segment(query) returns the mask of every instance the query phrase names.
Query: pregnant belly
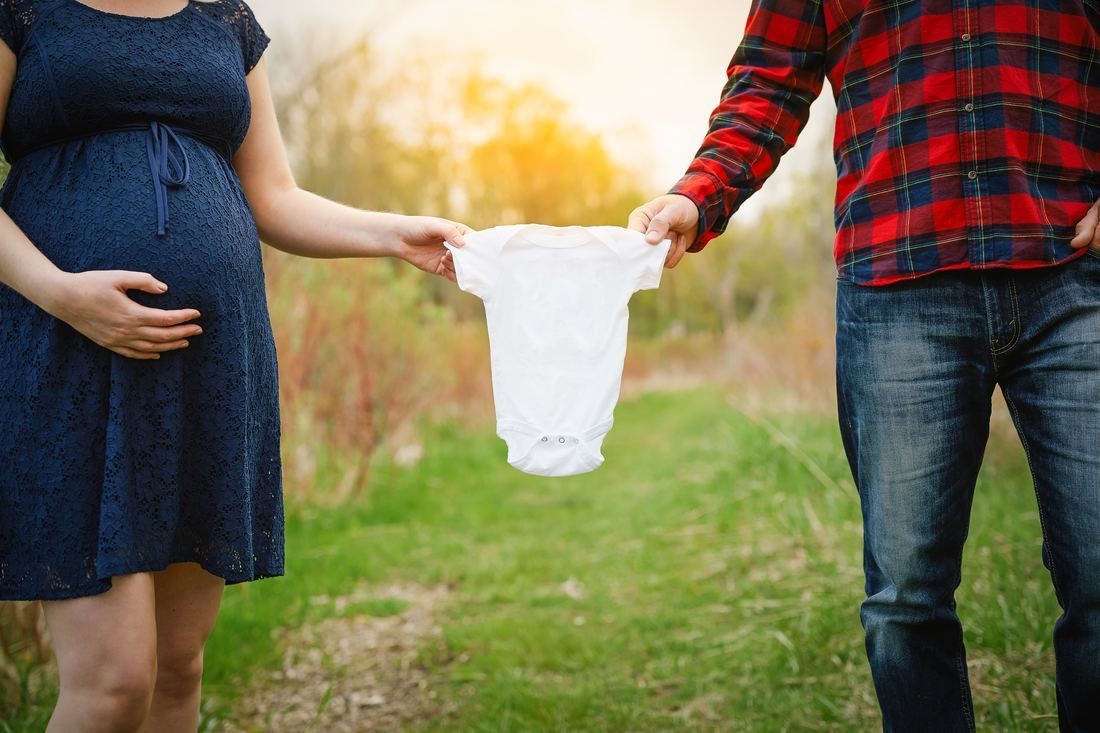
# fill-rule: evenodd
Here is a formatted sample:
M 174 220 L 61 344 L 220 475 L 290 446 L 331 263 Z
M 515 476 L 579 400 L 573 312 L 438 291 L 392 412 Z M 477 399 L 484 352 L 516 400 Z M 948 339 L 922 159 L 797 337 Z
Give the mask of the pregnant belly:
M 168 284 L 170 290 L 162 296 L 131 291 L 129 296 L 144 304 L 162 308 L 194 307 L 209 316 L 228 309 L 245 309 L 263 297 L 263 274 L 260 247 L 253 217 L 230 165 L 221 156 L 196 140 L 180 137 L 190 165 L 190 178 L 185 186 L 168 189 L 167 232 L 159 237 L 156 199 L 143 133 L 129 132 L 93 137 L 41 150 L 15 163 L 3 192 L 2 207 L 45 255 L 61 269 L 72 272 L 113 269 L 147 272 Z

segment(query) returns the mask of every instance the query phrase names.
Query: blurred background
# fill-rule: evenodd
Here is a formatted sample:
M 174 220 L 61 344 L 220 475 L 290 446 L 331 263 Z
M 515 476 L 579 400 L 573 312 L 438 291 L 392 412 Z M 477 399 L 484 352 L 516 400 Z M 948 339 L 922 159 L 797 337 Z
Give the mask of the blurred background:
M 268 289 L 280 363 L 288 533 L 286 577 L 229 588 L 207 657 L 205 731 L 871 731 L 879 725 L 857 614 L 862 591 L 858 503 L 835 425 L 832 238 L 835 177 L 830 148 L 835 109 L 827 86 L 798 144 L 720 238 L 664 275 L 661 288 L 634 296 L 622 402 L 598 472 L 564 480 L 536 479 L 510 469 L 494 432 L 488 350 L 481 302 L 444 281 L 387 261 L 307 261 L 265 249 Z M 450 217 L 478 228 L 522 222 L 625 225 L 629 211 L 677 181 L 701 141 L 744 25 L 749 0 L 472 1 L 253 0 L 252 7 L 273 41 L 266 55 L 282 131 L 301 187 L 364 208 Z M 998 404 L 958 601 L 967 631 L 979 723 L 1000 731 L 1057 730 L 1049 630 L 1058 613 L 1039 555 L 1040 533 L 1022 450 Z M 36 604 L 0 604 L 0 731 L 41 731 L 55 693 L 49 642 Z

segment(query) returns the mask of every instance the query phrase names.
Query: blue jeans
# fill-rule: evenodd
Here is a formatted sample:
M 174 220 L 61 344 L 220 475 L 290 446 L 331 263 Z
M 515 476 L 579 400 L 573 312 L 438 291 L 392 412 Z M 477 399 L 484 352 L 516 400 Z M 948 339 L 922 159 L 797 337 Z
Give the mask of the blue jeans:
M 1060 266 L 1030 270 L 952 271 L 888 286 L 870 287 L 839 281 L 837 299 L 837 379 L 840 425 L 846 453 L 860 494 L 864 526 L 864 559 L 867 597 L 861 608 L 867 652 L 886 732 L 947 733 L 975 730 L 961 625 L 955 611 L 954 591 L 961 581 L 960 569 L 975 483 L 987 441 L 993 389 L 1000 385 L 1026 453 L 1033 479 L 1043 531 L 1043 557 L 1063 612 L 1054 629 L 1058 713 L 1062 732 L 1100 732 L 1100 253 L 1093 252 Z

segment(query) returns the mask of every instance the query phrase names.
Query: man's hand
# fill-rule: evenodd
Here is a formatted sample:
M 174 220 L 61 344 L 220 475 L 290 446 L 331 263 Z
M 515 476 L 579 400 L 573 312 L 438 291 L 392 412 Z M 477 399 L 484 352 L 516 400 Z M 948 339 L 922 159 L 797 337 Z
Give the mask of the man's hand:
M 678 194 L 668 194 L 652 200 L 634 210 L 629 217 L 628 228 L 646 234 L 646 242 L 655 245 L 666 239 L 671 239 L 671 245 L 664 266 L 671 268 L 677 265 L 690 245 L 695 241 L 698 229 L 699 213 L 695 203 L 686 197 Z
M 1088 246 L 1100 251 L 1100 199 L 1090 207 L 1083 219 L 1077 224 L 1076 235 L 1070 242 L 1071 246 L 1078 248 Z

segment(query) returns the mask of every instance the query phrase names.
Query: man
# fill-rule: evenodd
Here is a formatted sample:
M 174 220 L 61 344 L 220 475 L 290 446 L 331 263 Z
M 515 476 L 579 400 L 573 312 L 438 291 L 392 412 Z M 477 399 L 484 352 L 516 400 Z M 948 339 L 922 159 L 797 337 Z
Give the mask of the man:
M 1043 555 L 1064 613 L 1054 627 L 1058 712 L 1062 731 L 1100 731 L 1100 7 L 1095 0 L 753 0 L 745 34 L 728 70 L 729 79 L 698 156 L 671 191 L 634 211 L 629 224 L 654 243 L 671 235 L 669 267 L 722 232 L 730 216 L 764 182 L 794 143 L 827 76 L 837 101 L 836 136 L 837 388 L 843 444 L 861 497 L 867 598 L 860 609 L 870 665 L 886 731 L 954 732 L 975 730 L 962 633 L 954 602 L 975 481 L 985 448 L 994 385 L 1000 385 L 1029 459 L 1044 533 Z

